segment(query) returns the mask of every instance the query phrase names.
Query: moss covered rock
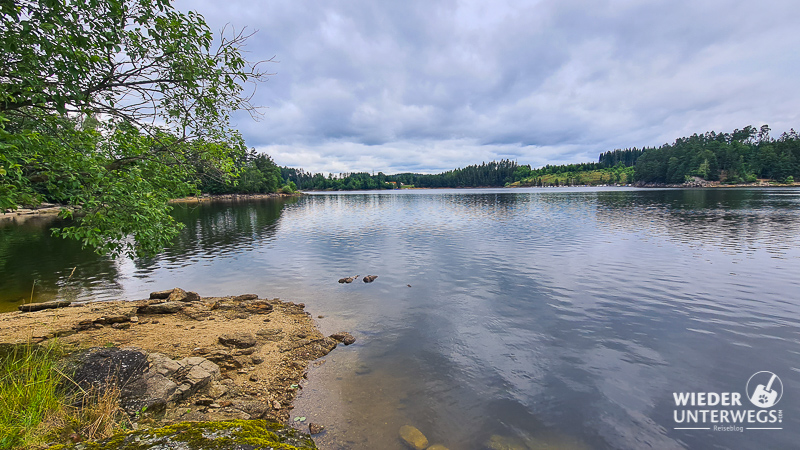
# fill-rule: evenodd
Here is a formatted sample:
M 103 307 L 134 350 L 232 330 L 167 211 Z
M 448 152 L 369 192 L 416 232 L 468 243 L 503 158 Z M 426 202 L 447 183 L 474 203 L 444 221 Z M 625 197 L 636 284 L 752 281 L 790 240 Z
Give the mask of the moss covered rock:
M 139 450 L 154 449 L 209 450 L 254 450 L 258 449 L 305 450 L 317 450 L 316 446 L 309 436 L 289 427 L 283 425 L 262 420 L 234 420 L 232 421 L 200 422 L 184 422 L 159 428 L 153 428 L 118 434 L 112 437 L 99 442 L 88 442 L 50 447 L 50 450 Z

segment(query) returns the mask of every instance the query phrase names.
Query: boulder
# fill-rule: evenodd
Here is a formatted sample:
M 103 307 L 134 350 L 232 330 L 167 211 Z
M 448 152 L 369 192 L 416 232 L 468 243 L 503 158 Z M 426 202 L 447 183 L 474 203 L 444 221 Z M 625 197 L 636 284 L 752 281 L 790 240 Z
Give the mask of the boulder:
M 376 275 L 368 275 L 363 278 L 364 283 L 370 283 L 374 281 L 374 280 L 379 277 Z
M 258 295 L 256 294 L 244 294 L 237 296 L 233 297 L 234 302 L 235 301 L 239 301 L 254 300 L 258 299 Z
M 251 333 L 241 332 L 236 332 L 238 333 L 233 333 L 221 335 L 218 339 L 221 344 L 228 347 L 241 348 L 247 348 L 252 347 L 256 345 L 256 340 L 255 336 Z
M 147 355 L 140 351 L 132 349 L 106 348 L 94 348 L 72 356 L 67 362 L 69 370 L 74 371 L 70 382 L 64 385 L 69 389 L 74 389 L 76 385 L 87 391 L 93 388 L 102 394 L 109 385 L 124 386 L 141 378 L 148 366 Z
M 312 422 L 310 423 L 309 424 L 309 434 L 314 435 L 321 433 L 324 429 L 324 425 L 319 424 Z
M 416 450 L 425 450 L 428 446 L 428 440 L 421 431 L 414 427 L 409 425 L 406 425 L 400 428 L 399 433 L 401 440 L 410 447 Z

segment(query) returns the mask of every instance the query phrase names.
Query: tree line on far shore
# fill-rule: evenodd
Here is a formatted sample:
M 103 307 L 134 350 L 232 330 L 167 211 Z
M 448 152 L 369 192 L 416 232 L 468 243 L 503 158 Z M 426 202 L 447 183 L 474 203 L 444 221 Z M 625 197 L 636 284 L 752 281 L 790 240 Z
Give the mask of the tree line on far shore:
M 770 137 L 770 127 L 766 125 L 757 128 L 749 126 L 726 133 L 709 132 L 680 138 L 673 143 L 655 147 L 618 149 L 602 153 L 596 162 L 561 165 L 548 165 L 535 169 L 510 160 L 486 162 L 435 174 L 402 173 L 393 175 L 371 174 L 365 172 L 335 175 L 312 174 L 301 169 L 282 167 L 281 176 L 303 190 L 356 190 L 397 189 L 402 187 L 441 188 L 523 186 L 604 185 L 624 184 L 679 184 L 695 182 L 699 180 L 732 184 L 754 183 L 764 179 L 780 183 L 793 183 L 800 175 L 800 136 L 793 129 L 777 138 Z

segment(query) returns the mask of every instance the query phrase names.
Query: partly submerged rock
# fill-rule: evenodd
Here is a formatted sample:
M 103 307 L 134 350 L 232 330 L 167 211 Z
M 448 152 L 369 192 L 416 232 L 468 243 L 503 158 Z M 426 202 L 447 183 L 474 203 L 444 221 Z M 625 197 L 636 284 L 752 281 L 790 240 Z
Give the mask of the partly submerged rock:
M 406 424 L 405 426 L 401 427 L 399 431 L 400 438 L 410 447 L 417 450 L 425 450 L 428 446 L 428 440 L 421 431 L 414 427 Z
M 85 442 L 76 444 L 52 446 L 51 450 L 98 450 L 102 449 L 113 450 L 129 450 L 151 448 L 197 450 L 271 449 L 298 450 L 317 450 L 316 446 L 309 436 L 290 427 L 261 420 L 230 420 L 232 421 L 192 422 L 184 422 L 159 428 L 143 429 L 129 433 L 119 433 L 107 439 L 97 442 Z
M 354 336 L 347 332 L 339 332 L 328 336 L 337 341 L 344 343 L 345 345 L 349 345 L 353 344 L 356 340 Z
M 368 275 L 363 278 L 363 282 L 366 283 L 370 283 L 379 277 L 376 275 Z

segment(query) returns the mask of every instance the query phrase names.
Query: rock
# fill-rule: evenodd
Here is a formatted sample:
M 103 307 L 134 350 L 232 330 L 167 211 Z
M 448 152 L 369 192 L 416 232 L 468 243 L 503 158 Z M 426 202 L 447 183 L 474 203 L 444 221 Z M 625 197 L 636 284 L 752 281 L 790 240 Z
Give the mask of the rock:
M 251 382 L 255 382 L 258 381 L 259 378 L 258 377 L 256 374 L 251 374 L 249 378 L 249 379 Z
M 349 333 L 345 332 L 339 332 L 328 336 L 335 340 L 343 343 L 347 345 L 353 344 L 356 340 L 354 336 Z
M 316 446 L 309 436 L 290 427 L 261 420 L 226 420 L 224 421 L 184 422 L 157 428 L 145 428 L 130 432 L 121 432 L 111 437 L 89 445 L 85 443 L 71 444 L 61 447 L 65 450 L 75 450 L 87 448 L 107 448 L 112 447 L 118 450 L 129 450 L 145 448 L 154 448 L 196 450 L 255 448 L 279 448 L 287 450 L 317 450 Z
M 246 401 L 241 400 L 237 401 L 232 401 L 231 408 L 241 411 L 249 415 L 253 418 L 262 418 L 272 411 L 270 405 L 263 403 L 259 401 Z
M 167 299 L 170 302 L 194 302 L 200 300 L 200 296 L 195 292 L 187 292 L 180 288 L 175 288 L 171 293 Z
M 448 448 L 440 444 L 435 444 L 430 446 L 425 450 L 449 450 Z
M 130 317 L 130 322 L 134 323 L 138 323 L 139 321 L 138 317 L 137 316 L 134 316 Z
M 273 308 L 272 304 L 265 300 L 249 300 L 241 302 L 239 308 L 251 314 L 267 314 L 272 312 Z
M 73 328 L 77 331 L 82 331 L 87 330 L 93 327 L 94 323 L 91 319 L 86 319 L 79 321 Z
M 264 361 L 265 360 L 261 357 L 257 356 L 252 356 L 251 359 L 253 365 L 258 365 L 263 363 Z
M 425 450 L 428 446 L 428 440 L 421 431 L 414 427 L 406 424 L 405 426 L 401 427 L 399 431 L 400 438 L 410 447 L 417 450 Z
M 68 388 L 74 388 L 76 384 L 87 390 L 94 388 L 98 389 L 99 393 L 103 393 L 108 385 L 124 386 L 136 380 L 141 378 L 148 366 L 147 356 L 142 352 L 136 350 L 112 348 L 95 348 L 72 356 L 67 362 L 69 370 L 74 370 L 70 383 L 64 385 Z
M 374 281 L 374 280 L 379 277 L 376 275 L 368 275 L 363 278 L 363 281 L 366 283 L 370 283 Z
M 221 368 L 227 370 L 239 369 L 239 368 L 243 367 L 243 363 L 229 353 L 230 352 L 223 351 L 216 351 L 207 357 L 207 359 L 217 364 Z
M 123 315 L 114 315 L 116 316 L 103 317 L 96 319 L 93 323 L 104 324 L 112 324 L 124 323 L 130 321 L 130 317 Z
M 151 415 L 159 415 L 165 411 L 169 400 L 177 390 L 178 386 L 176 383 L 164 376 L 153 372 L 146 374 L 141 378 L 125 386 L 121 393 L 120 403 L 129 416 L 134 417 L 144 411 Z
M 309 432 L 311 435 L 315 435 L 321 433 L 324 429 L 324 425 L 319 424 L 312 422 L 310 423 L 309 424 Z
M 244 294 L 237 296 L 233 297 L 234 302 L 235 301 L 239 301 L 254 300 L 258 299 L 258 295 L 254 294 Z
M 112 328 L 117 329 L 127 329 L 131 327 L 131 324 L 129 323 L 113 323 L 111 326 Z
M 204 358 L 195 356 L 182 359 L 178 362 L 183 366 L 188 369 L 184 378 L 193 385 L 196 385 L 198 389 L 204 387 L 210 380 L 219 376 L 221 372 L 218 365 Z
M 195 400 L 194 404 L 200 406 L 209 406 L 213 404 L 214 400 L 210 398 L 206 398 L 202 397 Z
M 166 299 L 171 295 L 174 290 L 175 289 L 170 289 L 168 290 L 152 292 L 151 291 L 149 298 L 152 299 Z
M 209 385 L 205 391 L 208 396 L 214 399 L 218 399 L 227 393 L 229 389 L 225 385 L 215 381 Z
M 276 400 L 272 402 L 272 405 L 275 410 L 280 410 L 282 407 L 281 403 L 278 401 Z
M 18 310 L 22 312 L 33 312 L 48 309 L 52 309 L 66 307 L 72 303 L 70 301 L 62 300 L 57 301 L 53 301 L 37 303 L 33 303 L 25 304 L 18 306 Z
M 223 345 L 228 347 L 241 348 L 247 348 L 252 347 L 256 345 L 256 340 L 255 336 L 251 333 L 241 332 L 225 334 L 218 338 L 219 342 Z
M 137 314 L 172 314 L 177 312 L 184 308 L 185 304 L 183 302 L 179 302 L 166 302 L 146 305 L 142 306 L 137 309 Z
M 150 363 L 149 373 L 157 373 L 165 377 L 170 377 L 179 370 L 184 367 L 182 364 L 160 353 L 152 353 L 147 356 Z

